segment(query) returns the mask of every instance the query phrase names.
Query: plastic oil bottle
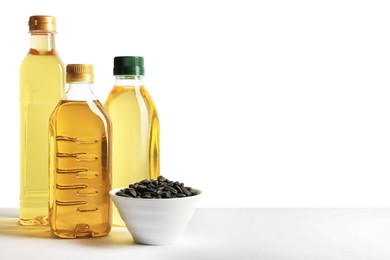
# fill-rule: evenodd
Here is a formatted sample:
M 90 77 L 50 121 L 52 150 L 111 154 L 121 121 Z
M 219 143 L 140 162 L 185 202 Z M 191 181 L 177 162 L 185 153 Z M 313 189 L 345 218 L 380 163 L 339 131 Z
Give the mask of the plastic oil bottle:
M 30 49 L 27 55 L 23 61 L 20 68 L 20 223 L 23 225 L 48 225 L 48 179 L 47 175 L 48 169 L 48 152 L 46 148 L 48 145 L 48 122 L 51 113 L 62 96 L 64 92 L 64 67 L 57 53 L 55 45 L 56 22 L 55 17 L 49 16 L 31 16 L 29 19 L 29 30 L 31 34 L 31 40 Z
M 114 69 L 115 83 L 105 103 L 104 107 L 110 116 L 113 126 L 113 178 L 113 188 L 123 187 L 135 182 L 152 178 L 156 179 L 160 173 L 160 165 L 159 160 L 160 156 L 159 137 L 159 121 L 155 105 L 143 84 L 144 68 L 144 61 L 143 57 L 135 56 L 122 56 L 114 58 Z M 124 225 L 116 209 L 114 206 L 113 213 L 113 225 Z
M 50 119 L 49 137 L 50 141 L 49 150 L 50 157 L 49 176 L 49 222 L 52 233 L 56 236 L 63 238 L 93 237 L 106 236 L 111 230 L 111 206 L 109 192 L 111 188 L 111 122 L 102 105 L 94 95 L 91 89 L 93 82 L 93 66 L 88 64 L 69 64 L 66 68 L 66 81 L 68 85 L 68 90 L 53 112 Z

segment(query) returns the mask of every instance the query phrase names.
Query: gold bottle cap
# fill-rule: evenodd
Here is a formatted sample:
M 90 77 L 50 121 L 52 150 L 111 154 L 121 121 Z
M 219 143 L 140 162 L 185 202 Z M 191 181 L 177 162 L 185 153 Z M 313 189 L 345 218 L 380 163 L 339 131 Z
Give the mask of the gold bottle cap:
M 94 82 L 93 65 L 91 64 L 68 64 L 66 67 L 66 82 L 68 83 L 81 82 L 87 82 L 92 83 Z
M 29 19 L 29 24 L 28 22 L 29 28 L 29 32 L 43 32 L 56 33 L 56 18 L 52 16 L 48 16 L 39 15 L 35 16 L 31 16 Z

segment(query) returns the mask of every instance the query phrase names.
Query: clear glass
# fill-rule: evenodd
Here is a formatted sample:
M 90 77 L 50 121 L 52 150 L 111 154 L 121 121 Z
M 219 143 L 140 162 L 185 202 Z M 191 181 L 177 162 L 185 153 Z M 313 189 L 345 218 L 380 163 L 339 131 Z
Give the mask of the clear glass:
M 107 235 L 111 229 L 111 205 L 109 193 L 111 189 L 111 123 L 109 117 L 92 92 L 90 83 L 72 83 L 64 97 L 56 107 L 50 119 L 49 137 L 50 141 L 49 152 L 50 156 L 49 205 L 49 220 L 52 233 L 56 236 L 63 238 L 96 237 Z
M 56 105 L 63 95 L 65 86 L 64 81 L 64 66 L 55 48 L 55 38 L 54 34 L 48 33 L 32 33 L 30 49 L 27 55 L 23 61 L 20 68 L 20 223 L 23 225 L 48 225 L 48 179 L 47 175 L 48 171 L 48 151 L 42 147 L 48 147 L 48 137 L 47 139 L 49 117 Z
M 160 173 L 160 156 L 159 133 L 159 121 L 156 108 L 152 99 L 144 86 L 142 76 L 116 76 L 114 86 L 105 103 L 104 107 L 110 116 L 113 126 L 113 148 L 112 152 L 113 160 L 113 188 L 119 188 L 144 179 L 157 178 Z M 124 224 L 119 215 L 117 209 L 113 206 L 113 224 L 121 226 Z

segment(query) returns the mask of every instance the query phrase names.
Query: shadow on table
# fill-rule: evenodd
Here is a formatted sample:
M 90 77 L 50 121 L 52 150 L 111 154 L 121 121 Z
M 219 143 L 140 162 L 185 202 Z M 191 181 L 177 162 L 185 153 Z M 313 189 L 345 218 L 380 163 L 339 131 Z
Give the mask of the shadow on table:
M 78 244 L 91 247 L 102 248 L 114 247 L 133 246 L 137 245 L 133 240 L 126 228 L 121 228 L 113 227 L 111 231 L 108 235 L 104 237 L 92 238 L 85 238 L 77 239 Z
M 18 218 L 0 218 L 0 236 L 32 237 L 41 238 L 52 238 L 49 227 L 47 226 L 23 226 L 19 224 Z
M 12 218 L 4 217 L 0 219 L 0 236 L 24 237 L 50 239 L 57 239 L 62 240 L 59 238 L 57 238 L 51 234 L 49 226 L 23 226 L 19 224 L 19 218 Z M 133 240 L 126 228 L 113 227 L 112 231 L 110 232 L 108 236 L 96 238 L 85 238 L 73 239 L 77 244 L 100 248 L 104 247 L 125 246 L 129 246 L 136 245 Z

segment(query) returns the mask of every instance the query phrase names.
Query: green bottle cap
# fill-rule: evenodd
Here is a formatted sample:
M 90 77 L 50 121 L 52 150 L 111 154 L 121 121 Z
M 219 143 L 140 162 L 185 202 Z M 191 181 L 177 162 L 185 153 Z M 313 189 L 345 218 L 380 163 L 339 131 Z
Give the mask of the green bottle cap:
M 120 56 L 114 58 L 114 63 L 113 74 L 116 75 L 132 75 L 136 76 L 139 75 L 144 76 L 144 61 L 143 57 L 137 56 Z

